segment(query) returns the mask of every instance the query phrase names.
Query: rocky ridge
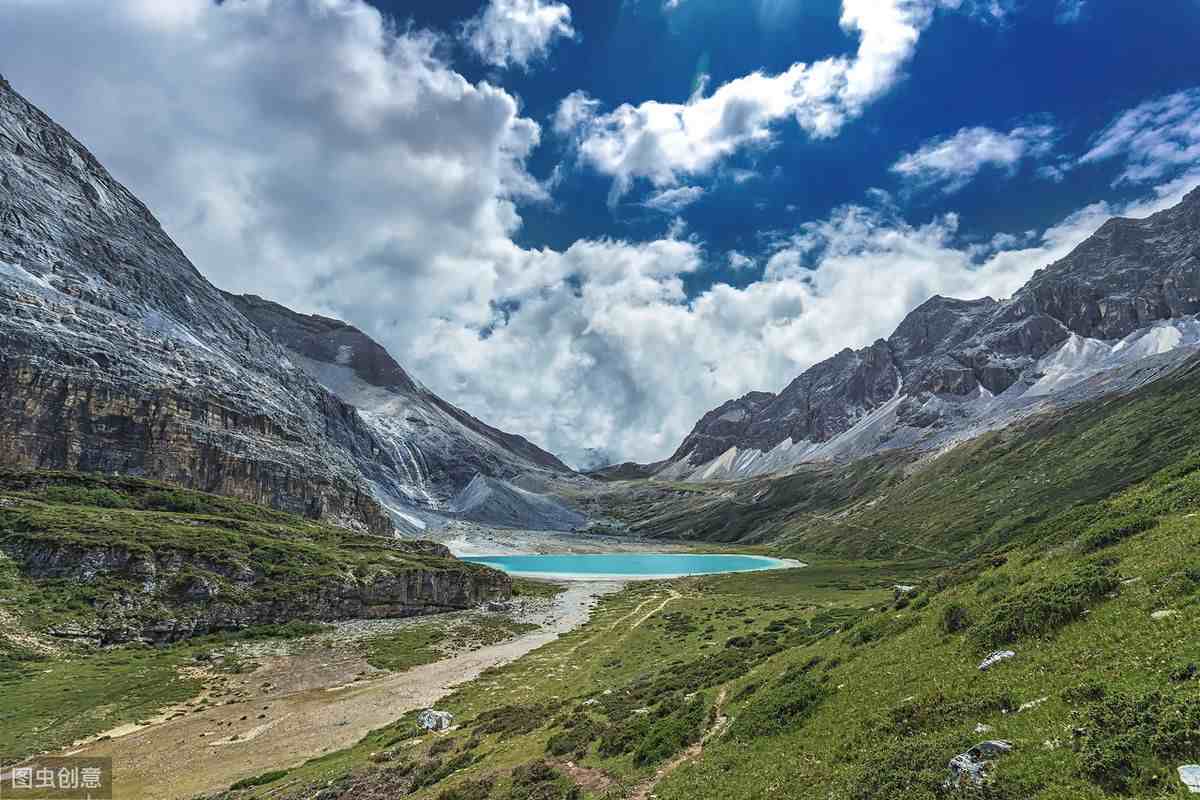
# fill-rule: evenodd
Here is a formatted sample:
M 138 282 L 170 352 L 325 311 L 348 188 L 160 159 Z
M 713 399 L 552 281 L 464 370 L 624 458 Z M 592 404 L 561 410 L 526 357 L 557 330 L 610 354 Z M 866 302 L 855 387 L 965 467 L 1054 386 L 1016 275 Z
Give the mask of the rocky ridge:
M 910 313 L 891 336 L 858 351 L 847 349 L 805 371 L 779 393 L 753 392 L 706 413 L 658 474 L 668 477 L 727 478 L 769 473 L 798 463 L 859 457 L 890 448 L 916 446 L 934 449 L 1035 412 L 1143 384 L 1149 375 L 1169 369 L 1200 347 L 1200 193 L 1196 188 L 1177 206 L 1141 220 L 1113 218 L 1061 261 L 1039 271 L 1010 299 L 959 300 L 935 296 Z

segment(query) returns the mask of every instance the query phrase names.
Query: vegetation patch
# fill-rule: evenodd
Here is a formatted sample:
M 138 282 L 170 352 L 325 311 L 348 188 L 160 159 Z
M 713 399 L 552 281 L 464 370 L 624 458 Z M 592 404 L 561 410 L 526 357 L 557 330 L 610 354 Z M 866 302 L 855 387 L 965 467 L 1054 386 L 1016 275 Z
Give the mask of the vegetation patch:
M 1119 587 L 1120 581 L 1111 567 L 1099 562 L 1088 562 L 1078 566 L 1064 577 L 1027 587 L 999 603 L 972 630 L 970 636 L 977 645 L 985 648 L 1014 643 L 1025 637 L 1049 634 L 1078 619 L 1088 607 Z

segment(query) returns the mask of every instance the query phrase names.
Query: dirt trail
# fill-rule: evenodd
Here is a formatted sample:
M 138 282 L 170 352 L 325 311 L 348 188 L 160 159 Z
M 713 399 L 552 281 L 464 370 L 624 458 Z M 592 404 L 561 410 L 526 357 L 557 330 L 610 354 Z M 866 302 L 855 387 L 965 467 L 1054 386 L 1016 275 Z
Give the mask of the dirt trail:
M 715 704 L 717 715 L 713 723 L 705 732 L 700 741 L 692 745 L 658 769 L 652 777 L 639 784 L 628 797 L 628 800 L 649 800 L 653 791 L 664 778 L 687 762 L 693 761 L 701 755 L 706 743 L 723 732 L 729 722 L 728 717 L 721 713 L 726 697 L 726 692 L 723 688 L 718 696 Z
M 388 724 L 411 710 L 432 706 L 455 687 L 478 677 L 484 670 L 513 661 L 585 622 L 598 595 L 620 588 L 618 584 L 575 584 L 555 599 L 549 625 L 530 634 L 399 673 L 373 674 L 354 648 L 311 649 L 292 655 L 269 656 L 234 689 L 252 690 L 253 700 L 214 697 L 208 701 L 223 703 L 131 731 L 127 728 L 111 733 L 114 738 L 92 742 L 72 752 L 79 755 L 114 758 L 115 796 L 127 800 L 170 800 L 223 790 L 235 781 L 271 770 L 292 767 L 319 755 L 353 745 L 372 730 Z

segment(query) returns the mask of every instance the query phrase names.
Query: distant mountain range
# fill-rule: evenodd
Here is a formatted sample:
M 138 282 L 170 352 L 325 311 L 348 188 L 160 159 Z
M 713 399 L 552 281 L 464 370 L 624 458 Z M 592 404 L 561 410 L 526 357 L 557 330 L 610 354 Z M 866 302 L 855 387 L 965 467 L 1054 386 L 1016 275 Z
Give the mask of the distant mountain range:
M 860 350 L 845 350 L 805 371 L 779 393 L 752 392 L 706 413 L 667 462 L 643 466 L 625 465 L 596 473 L 601 477 L 656 476 L 693 479 L 725 479 L 772 473 L 803 463 L 849 460 L 896 448 L 940 449 L 1029 415 L 1061 408 L 1101 395 L 1132 390 L 1184 361 L 1200 344 L 1200 192 L 1197 188 L 1177 206 L 1142 220 L 1112 218 L 1064 259 L 1037 272 L 1010 300 L 959 300 L 935 296 L 909 314 L 891 336 Z
M 420 531 L 431 521 L 455 514 L 455 497 L 463 492 L 472 519 L 490 522 L 480 485 L 513 490 L 496 523 L 516 519 L 536 528 L 568 525 L 580 518 L 529 489 L 573 472 L 561 461 L 518 436 L 489 427 L 416 383 L 376 342 L 345 322 L 299 314 L 259 298 L 224 295 L 201 276 L 141 202 L 113 178 L 82 145 L 0 79 L 0 384 L 0 465 L 124 473 L 160 478 L 375 532 Z

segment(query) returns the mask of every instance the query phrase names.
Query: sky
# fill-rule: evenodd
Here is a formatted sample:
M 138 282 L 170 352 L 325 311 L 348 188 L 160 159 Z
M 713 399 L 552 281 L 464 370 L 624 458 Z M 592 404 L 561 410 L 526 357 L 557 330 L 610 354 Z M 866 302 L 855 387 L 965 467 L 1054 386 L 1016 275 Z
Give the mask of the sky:
M 74 134 L 151 209 L 200 270 L 221 289 L 259 294 L 299 310 L 344 318 L 377 339 L 424 385 L 495 426 L 525 435 L 578 467 L 668 457 L 703 412 L 750 390 L 778 390 L 814 362 L 889 335 L 908 311 L 932 295 L 1006 297 L 1114 215 L 1141 216 L 1171 205 L 1200 181 L 1200 0 L 1093 0 L 304 0 L 0 0 L 0 74 Z

